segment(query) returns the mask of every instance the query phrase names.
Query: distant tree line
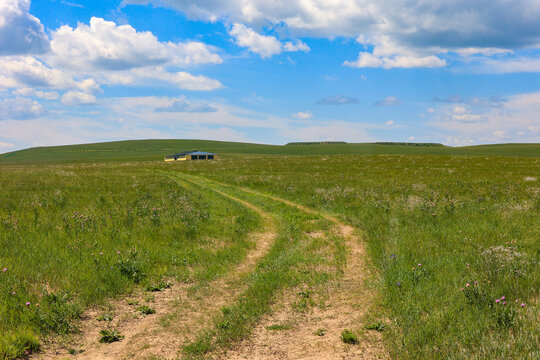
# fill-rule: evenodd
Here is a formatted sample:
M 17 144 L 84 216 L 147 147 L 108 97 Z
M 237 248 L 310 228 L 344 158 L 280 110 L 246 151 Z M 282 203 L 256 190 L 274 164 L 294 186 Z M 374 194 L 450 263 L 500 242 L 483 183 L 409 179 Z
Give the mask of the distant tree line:
M 403 142 L 377 142 L 374 144 L 385 145 L 389 145 L 408 146 L 427 147 L 444 147 L 444 145 L 439 143 L 421 143 Z
M 323 141 L 319 142 L 292 142 L 285 144 L 286 146 L 291 145 L 319 145 L 338 144 L 347 144 L 346 142 L 340 141 Z

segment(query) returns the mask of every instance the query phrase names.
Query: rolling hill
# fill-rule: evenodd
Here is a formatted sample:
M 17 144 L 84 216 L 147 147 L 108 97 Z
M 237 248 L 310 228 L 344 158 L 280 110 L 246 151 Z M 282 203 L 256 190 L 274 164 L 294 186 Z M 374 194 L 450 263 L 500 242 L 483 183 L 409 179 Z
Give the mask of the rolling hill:
M 443 155 L 500 156 L 540 157 L 540 143 L 528 144 L 502 144 L 461 147 L 435 146 L 412 146 L 406 144 L 388 143 L 307 143 L 301 146 L 281 145 L 271 145 L 247 143 L 203 140 L 130 140 L 122 141 L 62 146 L 38 147 L 0 154 L 0 165 L 35 164 L 54 164 L 88 162 L 147 161 L 160 160 L 164 156 L 186 150 L 197 149 L 203 151 L 214 152 L 223 156 L 246 155 L 287 155 L 384 154 Z

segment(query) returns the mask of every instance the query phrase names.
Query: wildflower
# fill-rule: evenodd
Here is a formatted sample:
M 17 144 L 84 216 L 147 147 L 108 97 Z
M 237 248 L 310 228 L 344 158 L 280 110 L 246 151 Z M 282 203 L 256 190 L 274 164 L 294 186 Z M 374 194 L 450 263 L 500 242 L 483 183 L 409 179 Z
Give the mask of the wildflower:
M 464 291 L 464 288 L 461 288 L 461 291 Z
M 515 300 L 516 304 L 520 301 L 518 299 Z
M 466 283 L 466 287 L 470 287 L 470 284 L 468 283 Z
M 15 295 L 17 293 L 14 291 L 10 294 Z
M 414 268 L 413 266 L 412 271 L 415 271 L 415 267 Z
M 499 299 L 504 300 L 506 299 L 505 296 L 503 296 Z
M 2 272 L 3 270 L 3 272 L 7 272 L 7 268 L 3 268 Z
M 401 286 L 401 282 L 397 282 L 396 286 L 397 285 L 399 288 Z
M 478 285 L 478 281 L 475 281 L 474 284 L 475 286 Z
M 117 251 L 118 256 L 120 253 L 120 251 Z
M 99 255 L 103 255 L 103 252 L 100 252 Z
M 30 302 L 26 302 L 26 306 L 29 306 L 31 303 Z
M 421 263 L 418 263 L 418 267 L 421 267 Z
M 500 303 L 500 299 L 496 299 L 495 301 L 496 303 Z
M 503 305 L 506 305 L 506 301 L 503 301 Z
M 519 305 L 523 308 L 526 306 L 524 305 L 526 304 L 522 303 Z
M 40 306 L 38 302 L 36 305 L 36 307 L 39 307 Z

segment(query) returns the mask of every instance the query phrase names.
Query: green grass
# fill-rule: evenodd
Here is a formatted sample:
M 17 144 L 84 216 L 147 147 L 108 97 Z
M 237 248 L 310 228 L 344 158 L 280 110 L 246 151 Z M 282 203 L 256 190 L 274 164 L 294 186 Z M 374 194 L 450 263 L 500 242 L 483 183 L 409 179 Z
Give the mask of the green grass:
M 389 319 L 384 332 L 392 358 L 409 359 L 428 358 L 433 359 L 534 358 L 540 356 L 537 338 L 540 334 L 538 300 L 540 289 L 539 245 L 540 241 L 540 159 L 533 158 L 377 155 L 372 156 L 297 157 L 282 159 L 274 157 L 263 158 L 227 159 L 211 164 L 202 163 L 181 165 L 182 170 L 228 183 L 270 193 L 331 213 L 364 230 L 370 256 L 380 272 L 380 290 L 385 298 L 382 304 Z M 495 301 L 506 296 L 507 306 Z
M 245 155 L 320 155 L 353 154 L 401 154 L 424 155 L 463 155 L 540 157 L 540 144 L 504 144 L 461 147 L 431 146 L 414 146 L 391 144 L 366 143 L 330 144 L 320 144 L 316 143 L 298 146 L 288 145 L 283 146 L 232 142 L 228 142 L 201 140 L 132 140 L 113 142 L 62 146 L 38 147 L 8 153 L 0 155 L 0 165 L 25 164 L 53 164 L 143 161 L 162 160 L 165 155 L 169 155 L 184 150 L 196 149 L 216 153 L 222 156 Z
M 28 334 L 37 337 L 52 333 L 65 334 L 76 331 L 76 320 L 88 305 L 105 303 L 109 298 L 128 293 L 136 286 L 148 287 L 152 290 L 169 286 L 162 278 L 174 278 L 179 282 L 206 283 L 225 273 L 243 258 L 252 245 L 246 236 L 260 225 L 260 220 L 256 214 L 236 203 L 215 194 L 185 189 L 166 177 L 154 175 L 146 169 L 109 166 L 75 167 L 17 168 L 0 172 L 0 309 L 0 358 L 13 358 L 13 354 L 34 348 Z
M 380 319 L 385 319 L 383 335 L 391 358 L 402 359 L 523 359 L 540 357 L 538 342 L 540 334 L 538 299 L 540 294 L 540 145 L 513 144 L 459 148 L 361 144 L 331 144 L 282 147 L 233 143 L 162 140 L 29 149 L 1 159 L 0 182 L 0 271 L 0 308 L 0 358 L 10 359 L 38 349 L 41 335 L 74 332 L 77 319 L 85 308 L 129 293 L 134 287 L 151 290 L 163 288 L 167 278 L 201 287 L 232 270 L 253 246 L 246 235 L 262 226 L 259 216 L 241 205 L 214 192 L 212 187 L 250 202 L 275 215 L 278 226 L 278 238 L 269 253 L 243 281 L 244 290 L 184 351 L 185 357 L 204 357 L 206 353 L 247 337 L 263 315 L 268 313 L 279 292 L 292 288 L 307 308 L 320 285 L 335 277 L 335 273 L 314 271 L 321 263 L 338 268 L 343 264 L 343 244 L 333 237 L 314 239 L 304 235 L 314 228 L 328 231 L 328 224 L 316 217 L 269 199 L 241 191 L 241 187 L 279 196 L 334 215 L 362 230 L 377 277 L 374 286 L 382 295 Z M 126 162 L 130 160 L 153 160 L 186 147 L 225 154 L 219 161 L 167 163 L 161 161 Z M 14 164 L 41 162 L 85 162 L 89 164 L 22 166 Z M 220 185 L 203 179 L 208 178 L 230 185 Z

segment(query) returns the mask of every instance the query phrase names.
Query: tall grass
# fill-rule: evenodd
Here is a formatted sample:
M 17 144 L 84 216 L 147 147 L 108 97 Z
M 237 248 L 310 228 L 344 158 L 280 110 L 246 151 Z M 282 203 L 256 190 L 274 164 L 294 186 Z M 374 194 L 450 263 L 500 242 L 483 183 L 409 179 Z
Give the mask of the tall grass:
M 39 337 L 52 333 L 65 334 L 76 331 L 76 320 L 87 306 L 102 303 L 111 297 L 127 293 L 135 287 L 153 283 L 164 277 L 172 277 L 181 282 L 207 282 L 224 273 L 241 260 L 252 245 L 246 235 L 259 226 L 260 219 L 252 211 L 213 193 L 183 188 L 168 178 L 158 176 L 136 167 L 83 166 L 79 167 L 55 167 L 2 170 L 0 177 L 0 358 L 13 358 L 25 352 L 36 350 Z

